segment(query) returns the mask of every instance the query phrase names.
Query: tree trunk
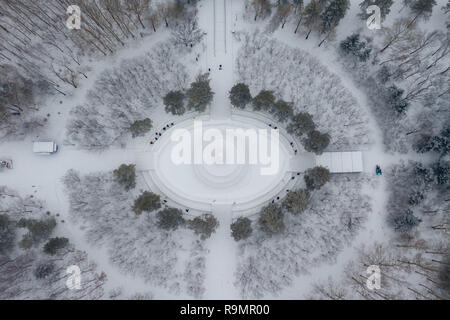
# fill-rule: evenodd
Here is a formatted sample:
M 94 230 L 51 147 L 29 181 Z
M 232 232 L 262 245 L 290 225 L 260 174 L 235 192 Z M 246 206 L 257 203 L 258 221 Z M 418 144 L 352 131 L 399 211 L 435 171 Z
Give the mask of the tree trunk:
M 302 17 L 301 17 L 298 22 L 295 30 L 294 33 L 295 35 L 297 32 L 299 27 L 302 20 Z
M 312 31 L 312 29 L 310 29 L 307 34 L 306 39 L 305 37 L 306 41 L 308 39 L 310 34 Z

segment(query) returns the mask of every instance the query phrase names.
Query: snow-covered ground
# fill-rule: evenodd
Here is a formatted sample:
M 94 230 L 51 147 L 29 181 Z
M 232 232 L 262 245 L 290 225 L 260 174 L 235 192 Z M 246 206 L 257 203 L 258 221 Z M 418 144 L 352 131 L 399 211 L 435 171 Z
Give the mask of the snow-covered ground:
M 335 81 L 337 92 L 327 93 L 348 102 L 348 108 L 360 113 L 353 118 L 356 128 L 345 130 L 345 111 L 334 111 L 341 121 L 330 130 L 335 141 L 333 148 L 358 148 L 363 150 L 364 172 L 359 176 L 342 176 L 331 181 L 329 188 L 314 195 L 319 198 L 329 196 L 333 199 L 348 196 L 348 203 L 338 207 L 359 223 L 354 230 L 341 230 L 343 239 L 334 236 L 326 248 L 328 233 L 338 228 L 338 217 L 316 218 L 289 224 L 287 240 L 277 238 L 262 242 L 259 233 L 248 243 L 237 243 L 231 235 L 230 224 L 241 215 L 252 216 L 264 205 L 302 183 L 291 180 L 295 161 L 302 161 L 301 156 L 294 157 L 292 149 L 286 144 L 291 138 L 283 133 L 279 174 L 272 176 L 259 176 L 259 167 L 232 165 L 225 167 L 204 165 L 188 168 L 173 165 L 170 158 L 172 145 L 169 141 L 169 131 L 154 145 L 147 144 L 156 131 L 175 118 L 176 127 L 192 128 L 192 116 L 189 112 L 182 117 L 172 117 L 165 114 L 162 106 L 155 106 L 150 112 L 154 127 L 146 137 L 100 152 L 83 150 L 67 143 L 66 130 L 71 110 L 88 102 L 88 94 L 105 72 L 142 56 L 155 50 L 155 45 L 167 41 L 168 33 L 159 33 L 132 43 L 111 57 L 92 63 L 88 76 L 74 93 L 65 97 L 53 97 L 41 111 L 50 115 L 44 137 L 30 137 L 24 140 L 0 143 L 0 157 L 14 159 L 14 169 L 0 172 L 0 184 L 42 200 L 50 211 L 59 214 L 58 234 L 66 236 L 107 274 L 105 290 L 120 288 L 129 295 L 139 292 L 150 292 L 155 299 L 183 299 L 187 298 L 220 299 L 260 298 L 295 299 L 307 297 L 316 282 L 334 276 L 339 279 L 348 263 L 354 259 L 362 245 L 375 242 L 388 243 L 394 236 L 386 224 L 386 205 L 389 199 L 388 184 L 384 176 L 375 176 L 374 167 L 380 165 L 385 168 L 410 160 L 432 163 L 433 159 L 429 154 L 387 152 L 383 140 L 383 134 L 369 107 L 370 102 L 355 81 L 343 67 L 332 48 L 318 47 L 314 39 L 307 40 L 292 33 L 292 23 L 268 36 L 261 48 L 282 45 L 302 61 L 308 61 L 306 68 L 316 62 L 320 74 Z M 155 238 L 131 235 L 136 230 L 144 234 L 142 221 L 129 217 L 129 228 L 117 237 L 105 231 L 105 243 L 94 243 L 86 235 L 101 228 L 91 220 L 95 215 L 78 218 L 70 203 L 74 196 L 65 192 L 64 177 L 73 168 L 81 177 L 100 172 L 110 172 L 124 163 L 136 163 L 139 171 L 138 188 L 157 192 L 172 205 L 183 209 L 190 208 L 192 216 L 210 211 L 220 223 L 215 233 L 200 246 L 186 230 L 177 230 L 178 240 L 169 237 L 177 260 L 166 259 L 174 279 L 157 281 L 154 274 L 146 273 L 144 264 L 154 258 L 143 249 L 149 242 L 166 238 L 155 231 Z M 256 34 L 263 26 L 243 20 L 244 2 L 236 0 L 199 1 L 199 26 L 206 34 L 201 45 L 196 46 L 193 52 L 179 56 L 186 69 L 182 71 L 192 78 L 200 72 L 209 72 L 214 99 L 206 113 L 197 117 L 207 126 L 224 128 L 241 127 L 253 112 L 233 110 L 228 97 L 230 88 L 239 80 L 245 79 L 253 90 L 276 89 L 302 105 L 309 97 L 294 94 L 283 80 L 294 79 L 296 69 L 283 60 L 252 71 L 251 59 L 240 56 L 246 35 Z M 358 1 L 351 1 L 351 8 L 337 30 L 337 39 L 342 40 L 362 22 L 356 19 Z M 31 152 L 31 142 L 42 138 L 56 139 L 60 146 L 59 153 L 49 156 L 39 156 Z M 272 271 L 270 285 L 257 279 L 248 280 L 247 287 L 238 282 L 252 272 Z M 325 127 L 335 120 L 327 111 L 316 109 L 320 128 Z M 254 112 L 253 120 L 244 124 L 249 127 L 267 127 L 266 119 Z M 143 247 L 126 255 L 130 247 L 117 245 L 123 238 Z M 314 251 L 297 244 L 296 231 L 304 234 Z M 308 213 L 332 210 L 325 201 L 319 201 Z M 291 249 L 296 258 L 276 253 L 278 248 Z M 282 71 L 281 82 L 269 77 Z M 325 92 L 319 96 L 324 102 L 331 99 Z M 310 159 L 306 155 L 303 169 L 308 169 Z M 136 259 L 138 266 L 120 259 Z M 107 211 L 102 211 L 98 217 L 108 217 Z M 314 91 L 314 81 L 310 81 L 310 92 Z M 259 257 L 265 266 L 257 266 Z M 326 83 L 318 79 L 317 86 Z M 284 279 L 290 271 L 292 278 Z M 358 204 L 349 204 L 357 198 Z M 193 57 L 198 55 L 198 63 Z

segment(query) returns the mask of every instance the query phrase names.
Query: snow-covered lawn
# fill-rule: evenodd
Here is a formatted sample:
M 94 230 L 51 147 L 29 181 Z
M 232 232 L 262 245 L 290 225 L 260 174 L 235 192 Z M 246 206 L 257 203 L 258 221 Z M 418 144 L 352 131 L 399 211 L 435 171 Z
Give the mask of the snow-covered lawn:
M 414 133 L 438 134 L 448 121 L 448 92 L 433 98 L 449 82 L 445 59 L 435 61 L 433 52 L 445 53 L 448 48 L 448 33 L 428 38 L 426 33 L 417 33 L 414 44 L 420 46 L 424 39 L 432 39 L 427 50 L 418 49 L 412 64 L 398 57 L 403 47 L 395 45 L 369 62 L 358 65 L 340 55 L 332 38 L 319 48 L 320 34 L 305 40 L 305 29 L 294 35 L 292 16 L 284 28 L 275 31 L 263 21 L 254 22 L 249 1 L 228 0 L 210 0 L 198 2 L 198 28 L 186 35 L 183 23 L 154 35 L 135 39 L 109 57 L 96 61 L 92 59 L 82 70 L 87 76 L 77 78 L 77 87 L 63 96 L 49 95 L 35 102 L 41 106 L 28 114 L 26 120 L 44 118 L 46 126 L 34 131 L 31 124 L 14 121 L 7 132 L 12 140 L 0 142 L 0 156 L 13 159 L 15 169 L 0 171 L 0 299 L 116 299 L 168 299 L 357 298 L 447 298 L 445 290 L 428 288 L 449 275 L 445 266 L 448 259 L 448 153 L 415 154 L 410 147 L 421 139 Z M 313 163 L 297 138 L 286 133 L 286 123 L 277 123 L 269 113 L 255 112 L 250 103 L 245 110 L 232 109 L 228 92 L 238 81 L 247 84 L 253 97 L 263 90 L 272 90 L 277 98 L 293 103 L 294 113 L 310 112 L 318 131 L 329 134 L 331 141 L 326 151 L 363 151 L 363 173 L 334 175 L 321 189 L 312 191 L 307 209 L 296 216 L 283 207 L 285 231 L 271 237 L 261 228 L 259 219 L 261 207 L 270 203 L 280 205 L 288 190 L 305 189 L 304 172 Z M 200 120 L 207 126 L 224 131 L 235 127 L 257 129 L 277 125 L 282 135 L 279 173 L 272 176 L 261 176 L 260 166 L 238 165 L 173 165 L 171 157 L 173 146 L 167 124 L 192 131 L 193 120 Z M 185 225 L 169 232 L 158 227 L 157 210 L 136 214 L 132 208 L 135 200 L 143 190 L 161 195 L 162 206 L 180 208 L 186 221 L 207 212 L 217 217 L 218 225 L 211 237 L 204 239 Z M 185 91 L 199 73 L 208 73 L 214 99 L 203 113 L 189 111 L 180 117 L 165 113 L 163 98 L 170 90 Z M 395 80 L 411 94 L 430 78 L 434 79 L 417 99 L 412 99 L 410 109 L 399 116 L 380 96 Z M 389 265 L 382 273 L 390 277 L 377 296 L 365 289 L 364 276 L 368 264 Z M 137 187 L 127 192 L 115 179 L 113 172 L 120 164 L 137 164 Z M 376 71 L 382 60 L 397 59 L 418 72 L 404 78 L 399 67 L 384 83 Z M 31 153 L 31 141 L 46 137 L 56 140 L 60 145 L 60 152 L 47 158 Z M 351 8 L 337 30 L 337 40 L 344 40 L 359 22 L 357 2 L 351 1 Z M 243 215 L 250 218 L 253 232 L 249 238 L 238 241 L 233 240 L 230 225 Z M 77 264 L 82 271 L 83 290 L 73 292 L 66 287 L 66 267 Z M 54 255 L 42 252 L 50 237 L 68 237 L 70 243 Z M 139 138 L 131 138 L 130 127 L 132 123 L 149 118 L 153 128 Z M 34 239 L 34 222 L 55 219 L 56 225 L 41 238 Z M 383 169 L 383 176 L 375 176 L 374 167 L 379 164 Z M 1 251 L 8 246 L 13 248 L 10 255 Z M 370 45 L 381 46 L 377 37 Z M 427 288 L 419 293 L 413 285 Z M 393 6 L 400 16 L 400 4 Z

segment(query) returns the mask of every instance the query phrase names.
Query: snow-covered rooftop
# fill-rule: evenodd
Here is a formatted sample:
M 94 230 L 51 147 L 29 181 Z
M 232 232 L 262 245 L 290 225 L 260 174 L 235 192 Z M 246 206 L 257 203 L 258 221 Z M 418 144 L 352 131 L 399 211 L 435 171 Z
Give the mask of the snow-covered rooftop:
M 316 165 L 325 167 L 329 169 L 331 173 L 350 173 L 363 172 L 362 151 L 353 151 L 351 152 L 326 152 L 321 155 L 316 157 Z

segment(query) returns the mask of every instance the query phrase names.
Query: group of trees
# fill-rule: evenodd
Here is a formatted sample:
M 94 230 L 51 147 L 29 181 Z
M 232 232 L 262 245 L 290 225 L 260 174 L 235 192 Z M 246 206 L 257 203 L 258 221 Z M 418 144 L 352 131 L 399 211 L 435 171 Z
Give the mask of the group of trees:
M 187 230 L 188 219 L 186 215 L 182 215 L 179 209 L 167 207 L 162 199 L 158 200 L 159 196 L 150 194 L 149 198 L 138 202 L 136 208 L 151 210 L 137 214 L 132 210 L 136 199 L 143 195 L 140 191 L 136 197 L 136 190 L 126 191 L 113 172 L 104 172 L 81 175 L 75 171 L 71 170 L 63 177 L 63 182 L 70 201 L 69 213 L 74 223 L 85 225 L 85 239 L 90 245 L 103 247 L 108 253 L 110 262 L 124 274 L 132 275 L 151 285 L 157 285 L 176 294 L 186 294 L 199 299 L 204 291 L 204 262 L 207 251 L 204 241 L 200 241 L 200 237 Z M 204 225 L 198 226 L 199 233 L 203 231 L 208 232 L 209 221 Z
M 65 248 L 68 244 L 68 238 L 50 238 L 57 224 L 55 218 L 20 218 L 19 220 L 15 220 L 13 215 L 7 215 L 11 210 L 4 210 L 5 213 L 0 215 L 0 254 L 11 254 L 17 245 L 19 247 L 26 250 L 38 247 L 44 243 L 43 252 L 51 255 L 55 255 L 59 249 Z M 23 199 L 19 198 L 16 201 L 18 206 L 25 202 Z M 23 234 L 21 240 L 16 243 L 17 238 L 19 234 Z M 20 197 L 16 195 L 7 195 L 12 197 Z M 35 203 L 31 203 L 31 205 L 35 205 Z M 28 210 L 27 211 L 32 212 L 32 210 Z
M 218 228 L 218 220 L 212 214 L 205 214 L 194 218 L 190 220 L 186 220 L 181 210 L 177 208 L 165 207 L 161 209 L 162 205 L 160 196 L 150 191 L 143 191 L 134 201 L 132 208 L 133 212 L 137 215 L 140 215 L 144 212 L 151 213 L 156 211 L 157 225 L 160 228 L 167 231 L 174 230 L 181 226 L 185 226 L 191 229 L 204 240 L 210 237 L 213 232 Z M 114 180 L 126 191 L 136 188 L 136 176 L 135 165 L 131 164 L 130 165 L 122 164 L 121 166 L 113 171 Z M 49 245 L 53 248 L 55 243 Z
M 311 115 L 306 112 L 301 112 L 294 114 L 294 107 L 292 102 L 287 102 L 282 99 L 277 100 L 273 91 L 269 90 L 262 90 L 254 97 L 252 97 L 248 86 L 244 83 L 238 83 L 232 87 L 229 93 L 229 98 L 232 105 L 237 108 L 242 109 L 251 104 L 254 111 L 258 111 L 267 112 L 274 116 L 275 120 L 281 123 L 288 123 L 287 130 L 290 134 L 294 134 L 298 138 L 302 139 L 302 143 L 307 151 L 321 154 L 325 148 L 330 144 L 330 136 L 319 132 L 316 128 Z
M 330 173 L 328 169 L 321 167 L 315 167 L 306 171 L 304 178 L 307 189 L 289 190 L 286 195 L 281 204 L 275 203 L 271 203 L 261 209 L 259 214 L 258 223 L 261 229 L 267 234 L 271 235 L 283 233 L 285 228 L 284 219 L 284 213 L 288 212 L 294 215 L 298 215 L 306 210 L 309 204 L 310 204 L 311 194 L 314 190 L 318 190 L 328 182 L 330 178 Z M 245 217 L 240 217 L 231 224 L 231 234 L 236 241 L 244 240 L 251 236 L 253 230 L 251 225 L 252 223 L 250 219 Z
M 287 122 L 293 115 L 293 106 L 291 102 L 287 102 L 281 99 L 276 99 L 273 91 L 269 90 L 262 90 L 254 97 L 252 97 L 248 86 L 244 83 L 238 83 L 233 86 L 229 93 L 229 98 L 232 105 L 237 108 L 244 109 L 247 105 L 252 104 L 253 110 L 267 112 L 273 115 L 278 122 Z
M 325 133 L 315 130 L 316 126 L 310 114 L 306 112 L 300 112 L 295 114 L 287 127 L 287 131 L 291 134 L 295 135 L 298 138 L 300 138 L 306 151 L 315 153 L 316 154 L 321 154 L 328 146 L 330 142 L 330 138 L 329 134 Z
M 316 31 L 322 39 L 319 44 L 319 47 L 334 34 L 335 30 L 339 23 L 345 15 L 350 6 L 349 0 L 312 0 L 305 5 L 305 1 L 301 0 L 280 0 L 272 4 L 270 0 L 252 0 L 250 4 L 246 8 L 254 13 L 253 20 L 263 20 L 271 17 L 269 24 L 269 30 L 272 31 L 280 27 L 283 28 L 288 21 L 293 21 L 296 25 L 294 33 L 297 33 L 302 26 L 306 34 L 306 39 L 308 39 L 312 31 Z M 275 6 L 275 10 L 271 9 Z
M 148 0 L 118 0 L 58 1 L 53 3 L 43 0 L 34 1 L 31 5 L 28 1 L 21 0 L 17 1 L 5 0 L 0 5 L 0 67 L 2 74 L 15 73 L 16 78 L 9 77 L 8 82 L 2 79 L 0 85 L 0 138 L 8 136 L 20 137 L 34 133 L 44 126 L 46 118 L 34 115 L 38 109 L 33 103 L 36 98 L 35 91 L 39 93 L 41 100 L 45 95 L 59 93 L 66 96 L 69 90 L 65 87 L 78 88 L 81 79 L 85 79 L 88 68 L 84 57 L 93 55 L 94 57 L 112 54 L 126 45 L 127 41 L 143 37 L 150 30 L 157 31 L 161 25 L 171 30 L 173 43 L 177 46 L 182 40 L 191 46 L 199 42 L 204 34 L 198 30 L 196 1 L 174 0 L 164 2 Z M 81 12 L 81 30 L 71 30 L 65 25 L 69 17 L 67 10 L 70 5 L 79 5 Z M 140 136 L 149 129 L 148 117 L 133 119 L 127 125 L 133 137 Z M 92 119 L 93 126 L 97 123 Z
M 38 109 L 37 104 L 42 101 L 41 96 L 48 92 L 48 86 L 46 82 L 41 80 L 34 81 L 22 75 L 17 68 L 12 65 L 6 64 L 0 66 L 0 70 L 2 74 L 2 78 L 0 81 L 0 140 L 6 138 L 22 138 L 27 135 L 39 132 L 44 126 L 47 119 L 37 114 Z
M 436 0 L 403 0 L 403 5 L 402 10 L 407 6 L 410 12 L 410 16 L 408 24 L 410 26 L 420 19 L 426 20 L 430 18 L 433 8 L 436 4 Z M 384 21 L 386 17 L 390 12 L 394 1 L 392 0 L 365 0 L 360 3 L 360 7 L 361 11 L 358 15 L 362 20 L 366 20 L 371 16 L 367 12 L 367 8 L 372 5 L 375 5 L 379 7 L 381 16 L 381 21 Z
M 448 127 L 444 129 L 443 128 L 439 134 L 433 136 L 426 134 L 421 135 L 420 140 L 419 138 L 413 146 L 415 151 L 420 153 L 433 152 L 438 154 L 441 156 L 445 156 L 449 154 L 450 150 L 450 127 Z
M 242 42 L 236 64 L 239 83 L 247 85 L 251 92 L 257 92 L 262 89 L 275 93 L 275 97 L 289 97 L 287 104 L 281 103 L 282 109 L 274 109 L 274 119 L 284 119 L 288 114 L 291 119 L 299 121 L 299 132 L 301 140 L 306 139 L 306 145 L 311 146 L 310 150 L 319 152 L 328 144 L 336 149 L 342 149 L 357 148 L 369 143 L 367 124 L 367 113 L 361 112 L 360 107 L 350 91 L 343 85 L 341 79 L 330 71 L 316 59 L 301 49 L 293 48 L 259 33 L 236 33 L 236 37 Z M 253 98 L 249 103 L 249 92 L 241 85 L 240 94 L 232 92 L 233 103 L 238 107 L 245 105 L 251 106 Z M 273 100 L 270 94 L 265 93 L 262 100 L 270 104 Z M 306 112 L 315 120 L 309 122 L 304 116 Z M 307 135 L 314 130 L 318 130 L 321 134 Z M 319 144 L 315 139 L 319 138 Z
M 313 0 L 309 1 L 297 0 L 279 0 L 275 2 L 268 0 L 252 0 L 246 5 L 248 13 L 253 13 L 253 21 L 264 20 L 271 17 L 269 24 L 268 30 L 273 31 L 280 27 L 283 28 L 288 21 L 292 21 L 295 26 L 294 34 L 303 29 L 308 39 L 312 31 L 316 31 L 321 38 L 324 38 L 320 41 L 319 46 L 326 40 L 330 38 L 335 32 L 336 28 L 344 17 L 350 6 L 350 0 Z M 436 4 L 436 0 L 403 0 L 403 7 L 408 7 L 409 13 L 407 20 L 407 26 L 411 26 L 421 19 L 427 20 L 431 15 L 432 9 Z M 362 0 L 359 5 L 361 11 L 358 15 L 362 20 L 367 21 L 371 16 L 367 11 L 368 6 L 377 5 L 380 9 L 381 21 L 384 21 L 386 17 L 390 12 L 393 0 Z
M 284 219 L 284 213 L 288 212 L 294 215 L 298 215 L 306 210 L 310 202 L 311 197 L 310 193 L 323 187 L 330 179 L 330 173 L 328 169 L 321 167 L 314 167 L 306 171 L 304 178 L 307 189 L 289 190 L 281 204 L 275 203 L 270 203 L 260 210 L 258 222 L 260 227 L 265 233 L 271 235 L 283 233 L 285 228 Z M 248 227 L 244 225 L 246 228 L 235 226 L 241 233 L 245 229 L 248 233 Z M 235 238 L 244 238 L 248 237 L 247 233 L 243 233 L 247 236 L 243 237 L 237 232 Z M 237 220 L 241 225 L 245 222 Z
M 233 229 L 243 228 L 242 234 L 246 235 L 249 224 L 254 228 L 250 236 L 239 241 L 239 251 L 236 275 L 236 283 L 243 298 L 248 299 L 259 299 L 281 293 L 283 289 L 294 284 L 295 278 L 301 274 L 308 274 L 314 267 L 323 263 L 333 264 L 337 255 L 345 248 L 350 245 L 354 239 L 360 232 L 367 218 L 371 213 L 370 199 L 361 192 L 361 188 L 372 179 L 365 175 L 337 175 L 321 188 L 316 190 L 292 189 L 292 194 L 281 201 L 281 212 L 278 203 L 271 204 L 264 210 L 265 216 L 256 215 L 252 223 L 235 221 L 232 225 Z M 282 234 L 272 234 L 279 230 L 284 230 Z M 241 232 L 237 232 L 236 236 L 239 238 Z M 260 225 L 260 221 L 264 224 L 264 228 Z
M 321 154 L 328 146 L 330 142 L 330 138 L 329 134 L 325 133 L 315 130 L 316 126 L 310 114 L 306 112 L 300 112 L 295 114 L 291 121 L 287 127 L 287 131 L 291 134 L 295 135 L 298 138 L 300 138 L 306 151 L 315 153 L 316 154 Z M 306 135 L 306 138 L 303 136 Z
M 13 1 L 7 0 L 0 3 L 0 10 L 2 14 L 0 18 L 0 36 L 2 40 L 0 59 L 15 64 L 30 75 L 36 74 L 37 78 L 46 79 L 53 87 L 58 88 L 57 82 L 61 81 L 77 88 L 77 77 L 84 75 L 82 67 L 82 56 L 92 53 L 103 55 L 112 54 L 125 45 L 129 39 L 135 39 L 144 35 L 148 29 L 156 32 L 161 25 L 173 29 L 176 35 L 186 21 L 195 21 L 196 9 L 196 1 L 177 0 L 162 2 L 147 0 L 95 0 L 70 2 L 65 0 L 52 3 L 45 1 L 36 1 L 31 4 L 27 1 Z M 65 25 L 69 17 L 66 11 L 70 5 L 79 5 L 82 15 L 82 27 L 78 30 L 69 30 Z M 48 68 L 54 77 L 45 72 Z M 184 27 L 189 28 L 189 24 Z
M 218 226 L 218 221 L 212 214 L 204 214 L 189 220 L 186 220 L 181 210 L 177 208 L 165 207 L 160 210 L 161 206 L 160 196 L 148 191 L 144 191 L 135 201 L 133 207 L 133 211 L 138 215 L 145 211 L 146 212 L 151 212 L 159 210 L 156 214 L 158 227 L 167 231 L 174 230 L 181 226 L 185 226 L 193 230 L 196 234 L 200 235 L 201 239 L 204 240 L 210 237 L 214 233 Z
M 106 279 L 105 274 L 97 274 L 95 265 L 88 261 L 86 254 L 75 249 L 73 245 L 69 243 L 69 239 L 64 237 L 53 237 L 56 221 L 44 207 L 42 202 L 30 196 L 22 197 L 18 193 L 3 186 L 0 187 L 0 299 L 97 299 L 103 296 L 103 285 Z M 83 285 L 80 290 L 74 291 L 68 289 L 66 285 L 66 271 L 67 267 L 74 264 L 79 266 L 83 276 Z
M 198 112 L 204 112 L 211 103 L 213 99 L 214 93 L 211 89 L 210 82 L 209 73 L 208 73 L 198 75 L 196 79 L 185 92 L 180 90 L 176 90 L 170 91 L 164 96 L 163 101 L 166 112 L 175 115 L 181 115 L 185 113 L 186 109 Z
M 355 76 L 362 84 L 371 102 L 372 111 L 376 117 L 384 135 L 384 142 L 388 149 L 405 153 L 413 149 L 419 152 L 426 152 L 430 150 L 445 154 L 446 145 L 445 132 L 447 126 L 445 117 L 440 116 L 449 108 L 450 82 L 448 59 L 450 51 L 449 40 L 450 22 L 447 22 L 447 28 L 443 30 L 428 28 L 421 29 L 418 20 L 429 20 L 437 1 L 431 0 L 403 1 L 402 15 L 390 25 L 384 25 L 380 33 L 374 33 L 371 38 L 367 37 L 363 39 L 357 34 L 352 35 L 340 43 L 341 52 L 352 64 L 345 64 L 350 70 L 354 69 Z M 381 8 L 382 20 L 389 13 L 392 1 L 373 1 Z M 361 18 L 366 19 L 364 11 L 373 2 L 365 1 L 361 3 Z M 418 112 L 408 113 L 411 106 L 417 106 Z M 444 6 L 442 9 L 449 20 L 449 12 Z
M 429 165 L 425 165 L 418 162 L 401 163 L 392 167 L 389 172 L 389 185 L 390 197 L 388 203 L 388 220 L 393 229 L 401 235 L 411 235 L 417 228 L 421 222 L 426 220 L 426 224 L 431 224 L 432 228 L 440 224 L 445 221 L 444 213 L 446 210 L 446 198 L 445 194 L 449 185 L 450 167 L 450 163 L 442 159 Z
M 418 162 L 403 163 L 395 166 L 391 169 L 391 174 L 389 179 L 391 192 L 388 209 L 388 219 L 394 230 L 402 234 L 411 234 L 425 218 L 429 224 L 430 214 L 436 219 L 445 219 L 441 213 L 446 211 L 445 206 L 446 197 L 445 193 L 449 183 L 450 169 L 450 163 L 444 160 L 440 160 L 428 166 Z M 434 221 L 432 225 L 438 225 L 443 221 Z
M 377 243 L 360 249 L 355 259 L 346 265 L 342 277 L 338 279 L 331 277 L 326 281 L 315 284 L 309 299 L 341 300 L 448 300 L 450 284 L 449 279 L 449 264 L 448 245 L 443 241 L 431 241 L 427 239 L 410 239 L 398 240 L 388 245 Z M 369 265 L 377 265 L 380 269 L 380 289 L 370 290 L 367 285 L 370 274 L 366 271 Z
M 74 107 L 67 125 L 67 142 L 83 148 L 102 150 L 112 145 L 120 145 L 128 136 L 138 137 L 146 134 L 153 126 L 151 118 L 151 111 L 158 106 L 162 105 L 164 97 L 169 91 L 181 90 L 187 86 L 189 78 L 185 67 L 177 60 L 176 49 L 171 43 L 162 42 L 151 52 L 137 58 L 126 60 L 120 65 L 101 74 L 91 90 L 87 94 L 86 104 Z

